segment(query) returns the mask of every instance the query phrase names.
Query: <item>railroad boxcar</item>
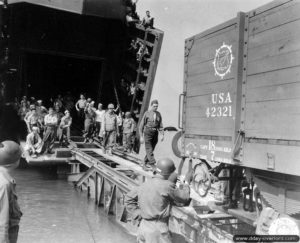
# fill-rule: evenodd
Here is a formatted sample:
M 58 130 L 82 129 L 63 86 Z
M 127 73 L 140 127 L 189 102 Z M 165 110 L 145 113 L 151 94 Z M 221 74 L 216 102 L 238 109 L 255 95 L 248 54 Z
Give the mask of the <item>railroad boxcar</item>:
M 246 169 L 246 174 L 255 181 L 261 192 L 262 198 L 266 205 L 270 205 L 279 212 L 298 218 L 300 211 L 300 166 L 298 162 L 300 155 L 300 44 L 300 1 L 275 1 L 246 13 L 238 12 L 237 17 L 196 35 L 186 39 L 185 44 L 184 79 L 184 90 L 180 97 L 180 118 L 179 125 L 182 129 L 182 157 L 202 160 L 209 163 L 214 162 L 225 165 L 241 166 Z

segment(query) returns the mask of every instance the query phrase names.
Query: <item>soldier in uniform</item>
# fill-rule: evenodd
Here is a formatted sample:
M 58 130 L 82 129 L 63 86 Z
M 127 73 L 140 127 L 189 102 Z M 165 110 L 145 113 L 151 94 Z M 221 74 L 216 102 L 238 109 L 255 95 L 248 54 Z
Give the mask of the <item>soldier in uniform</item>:
M 162 118 L 160 112 L 157 111 L 158 107 L 158 101 L 154 99 L 151 103 L 151 109 L 148 111 L 146 111 L 141 121 L 139 129 L 140 137 L 140 142 L 145 144 L 146 155 L 144 159 L 143 169 L 148 170 L 154 167 L 156 162 L 154 156 L 153 152 L 158 141 L 158 132 L 162 133 L 161 134 L 161 141 L 163 141 L 164 137 L 163 127 L 162 122 Z
M 42 141 L 42 140 L 39 134 L 39 128 L 35 126 L 32 127 L 32 132 L 27 135 L 26 140 L 26 144 L 24 148 L 24 149 L 26 153 L 33 158 L 35 158 L 41 153 L 43 144 Z
M 173 161 L 168 158 L 158 160 L 157 164 L 157 168 L 153 178 L 148 180 L 140 186 L 134 189 L 127 194 L 125 198 L 125 206 L 132 216 L 132 220 L 140 222 L 137 235 L 137 242 L 165 243 L 172 243 L 168 225 L 169 218 L 172 205 L 181 206 L 187 206 L 190 202 L 190 189 L 187 183 L 182 183 L 176 188 L 177 175 L 175 172 L 176 169 Z
M 32 127 L 35 126 L 39 127 L 39 129 L 42 125 L 41 126 L 41 121 L 39 116 L 36 111 L 36 107 L 35 106 L 31 106 L 30 111 L 30 112 L 26 114 L 24 119 L 27 125 L 28 133 L 32 132 Z
M 81 123 L 85 122 L 84 121 L 85 116 L 85 112 L 84 111 L 87 104 L 87 101 L 84 95 L 82 93 L 80 96 L 80 99 L 76 102 L 75 107 L 78 113 L 78 117 L 79 117 Z
M 43 101 L 42 100 L 38 100 L 37 103 L 36 107 L 36 111 L 38 115 L 41 119 L 42 120 L 43 120 L 48 111 L 47 110 L 43 105 Z
M 109 104 L 108 107 L 108 111 L 104 114 L 103 119 L 103 121 L 101 125 L 102 126 L 101 130 L 104 137 L 103 144 L 104 149 L 103 152 L 105 153 L 108 148 L 108 151 L 109 155 L 112 155 L 112 148 L 115 144 L 116 140 L 116 136 L 120 135 L 119 134 L 118 126 L 117 121 L 117 117 L 115 113 L 114 112 L 114 106 L 113 104 Z
M 14 179 L 10 176 L 9 171 L 13 169 L 18 167 L 20 158 L 22 153 L 20 148 L 18 144 L 12 141 L 5 141 L 0 144 L 0 206 L 0 242 L 7 243 L 16 243 L 18 238 L 19 226 L 20 219 L 22 215 L 17 199 L 16 190 L 16 183 Z
M 93 135 L 94 123 L 96 115 L 93 105 L 92 104 L 94 103 L 89 103 L 91 104 L 87 105 L 84 111 L 85 113 L 84 129 L 84 133 L 83 136 L 85 139 L 84 138 L 84 143 L 90 142 L 91 144 L 94 140 Z
M 105 110 L 102 109 L 103 106 L 100 102 L 98 105 L 98 108 L 95 112 L 96 115 L 95 120 L 96 124 L 95 125 L 95 137 L 99 137 L 100 141 L 102 141 L 102 134 L 100 133 L 102 120 L 103 120 L 103 117 L 105 113 Z
M 126 151 L 130 152 L 132 151 L 133 141 L 133 134 L 135 127 L 135 122 L 133 118 L 132 119 L 131 114 L 130 112 L 126 112 L 125 114 L 125 118 L 123 122 L 123 130 L 122 128 L 123 134 L 123 145 L 125 153 Z
M 67 109 L 65 112 L 65 116 L 62 117 L 59 127 L 58 132 L 58 137 L 61 147 L 63 144 L 64 136 L 66 137 L 66 141 L 68 145 L 70 142 L 70 129 L 71 131 L 72 118 L 69 111 Z
M 44 123 L 45 121 L 45 132 L 44 136 L 43 141 L 45 148 L 45 152 L 52 154 L 52 148 L 54 144 L 56 136 L 58 122 L 58 118 L 54 111 L 52 107 L 50 107 L 49 110 L 49 114 L 45 116 Z

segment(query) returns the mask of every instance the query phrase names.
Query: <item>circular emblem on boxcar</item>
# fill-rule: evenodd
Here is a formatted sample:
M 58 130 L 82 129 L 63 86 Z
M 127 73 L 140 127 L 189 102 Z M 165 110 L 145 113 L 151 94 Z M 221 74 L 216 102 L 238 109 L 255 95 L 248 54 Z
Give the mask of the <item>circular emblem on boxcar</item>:
M 226 45 L 224 42 L 223 45 L 218 49 L 216 51 L 215 57 L 213 62 L 215 73 L 215 74 L 223 79 L 226 74 L 230 73 L 231 68 L 232 64 L 234 58 L 232 54 L 232 49 L 231 51 L 232 46 Z

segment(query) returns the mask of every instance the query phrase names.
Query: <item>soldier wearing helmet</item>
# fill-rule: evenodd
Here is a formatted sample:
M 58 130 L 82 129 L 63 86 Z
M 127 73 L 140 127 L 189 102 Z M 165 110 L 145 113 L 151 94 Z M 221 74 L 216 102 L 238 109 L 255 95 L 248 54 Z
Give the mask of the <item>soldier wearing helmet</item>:
M 111 154 L 112 156 L 112 148 L 115 144 L 116 140 L 116 136 L 120 135 L 119 134 L 118 126 L 117 121 L 117 117 L 115 113 L 114 112 L 114 106 L 113 104 L 109 104 L 108 107 L 108 111 L 104 114 L 102 123 L 101 124 L 101 130 L 104 138 L 103 139 L 103 145 L 104 149 L 103 151 L 105 154 L 107 149 L 110 156 Z
M 183 184 L 176 188 L 177 175 L 175 172 L 176 169 L 173 161 L 167 157 L 162 159 L 158 160 L 156 169 L 153 178 L 149 179 L 139 187 L 135 188 L 126 195 L 125 202 L 126 209 L 129 211 L 134 221 L 140 221 L 137 238 L 137 242 L 147 242 L 158 243 L 163 242 L 170 243 L 172 242 L 168 225 L 169 218 L 172 205 L 181 206 L 187 206 L 190 202 L 190 190 L 188 184 Z
M 0 242 L 4 242 L 15 243 L 17 242 L 19 227 L 19 223 L 22 213 L 18 204 L 16 192 L 15 188 L 16 186 L 15 180 L 10 176 L 9 171 L 10 170 L 15 168 L 19 165 L 19 161 L 21 156 L 21 151 L 20 146 L 16 143 L 12 141 L 3 141 L 0 145 L 0 206 Z
M 127 151 L 131 152 L 133 143 L 133 135 L 135 127 L 136 126 L 135 123 L 134 119 L 131 117 L 131 113 L 130 112 L 126 112 L 125 114 L 125 118 L 123 122 L 123 146 L 125 151 Z

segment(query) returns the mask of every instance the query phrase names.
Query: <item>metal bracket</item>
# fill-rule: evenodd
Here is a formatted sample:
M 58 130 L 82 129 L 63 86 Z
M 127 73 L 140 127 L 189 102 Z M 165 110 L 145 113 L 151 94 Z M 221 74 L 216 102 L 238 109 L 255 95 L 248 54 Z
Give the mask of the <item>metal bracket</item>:
M 240 156 L 242 156 L 243 145 L 245 138 L 245 132 L 243 130 L 239 130 L 238 133 L 238 135 L 235 142 L 231 158 L 236 161 L 241 162 Z
M 275 155 L 271 153 L 267 153 L 267 169 L 274 170 L 275 170 Z

